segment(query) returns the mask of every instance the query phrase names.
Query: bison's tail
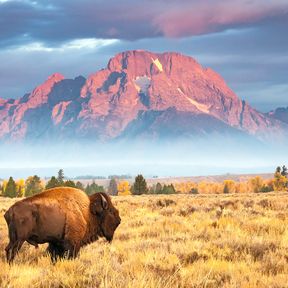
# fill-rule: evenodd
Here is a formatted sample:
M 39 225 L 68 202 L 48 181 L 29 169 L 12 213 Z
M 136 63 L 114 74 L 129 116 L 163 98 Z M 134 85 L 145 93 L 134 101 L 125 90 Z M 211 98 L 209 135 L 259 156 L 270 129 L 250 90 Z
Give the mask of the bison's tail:
M 5 220 L 6 220 L 9 232 L 9 236 L 10 242 L 16 242 L 17 240 L 17 236 L 16 229 L 13 217 L 13 213 L 10 208 L 4 215 Z

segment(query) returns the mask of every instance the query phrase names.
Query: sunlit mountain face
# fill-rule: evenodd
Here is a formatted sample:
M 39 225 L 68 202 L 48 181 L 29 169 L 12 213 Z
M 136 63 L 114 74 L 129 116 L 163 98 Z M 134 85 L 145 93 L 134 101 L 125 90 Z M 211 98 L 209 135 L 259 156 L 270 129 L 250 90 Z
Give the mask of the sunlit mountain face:
M 280 141 L 287 135 L 288 125 L 278 117 L 273 114 L 262 114 L 240 99 L 226 84 L 219 74 L 208 68 L 204 68 L 192 58 L 176 53 L 168 53 L 158 54 L 145 51 L 129 51 L 118 54 L 110 60 L 106 68 L 96 72 L 87 78 L 79 76 L 74 79 L 65 79 L 63 75 L 56 73 L 50 76 L 47 81 L 35 88 L 32 92 L 16 100 L 1 100 L 0 113 L 1 125 L 0 136 L 2 141 L 63 141 L 69 139 L 108 142 L 119 140 L 173 140 L 182 138 L 186 140 L 200 137 L 215 136 L 254 138 L 261 141 L 270 141 L 276 138 Z

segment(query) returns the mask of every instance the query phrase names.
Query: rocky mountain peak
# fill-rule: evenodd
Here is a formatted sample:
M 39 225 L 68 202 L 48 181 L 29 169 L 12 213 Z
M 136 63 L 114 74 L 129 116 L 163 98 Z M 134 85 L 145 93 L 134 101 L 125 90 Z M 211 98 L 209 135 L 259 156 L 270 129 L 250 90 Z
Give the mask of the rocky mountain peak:
M 43 83 L 17 101 L 0 101 L 0 139 L 18 138 L 22 139 L 48 137 L 66 137 L 89 138 L 103 140 L 110 140 L 133 135 L 133 137 L 149 137 L 150 134 L 160 138 L 165 134 L 172 137 L 186 137 L 204 135 L 214 133 L 220 134 L 234 131 L 255 136 L 260 139 L 271 138 L 288 130 L 287 124 L 255 110 L 247 103 L 238 98 L 236 94 L 229 88 L 222 77 L 211 69 L 202 67 L 194 58 L 173 52 L 156 53 L 140 50 L 121 52 L 111 59 L 106 68 L 95 72 L 86 79 L 80 76 L 73 79 L 66 79 L 59 73 L 53 74 Z

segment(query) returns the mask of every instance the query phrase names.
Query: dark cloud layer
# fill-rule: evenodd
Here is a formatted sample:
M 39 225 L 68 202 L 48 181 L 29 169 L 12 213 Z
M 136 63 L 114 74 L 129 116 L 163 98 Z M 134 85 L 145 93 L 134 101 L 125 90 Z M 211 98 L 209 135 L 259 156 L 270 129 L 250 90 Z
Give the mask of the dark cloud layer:
M 73 0 L 32 1 L 14 1 L 10 0 L 0 4 L 0 40 L 2 46 L 11 45 L 15 41 L 26 43 L 32 39 L 45 42 L 51 45 L 77 38 L 112 38 L 133 40 L 163 36 L 168 37 L 185 37 L 217 32 L 233 28 L 265 25 L 283 17 L 287 18 L 288 6 L 287 1 L 281 0 L 276 1 L 268 0 L 236 0 L 232 1 L 222 0 L 195 1 L 181 0 L 121 0 L 100 0 L 94 1 L 90 0 L 78 1 Z
M 175 51 L 194 56 L 202 65 L 211 67 L 222 75 L 239 96 L 247 100 L 261 110 L 266 111 L 278 106 L 287 105 L 288 85 L 287 81 L 288 61 L 288 37 L 286 37 L 288 24 L 288 0 L 210 0 L 204 1 L 196 0 L 85 0 L 81 1 L 69 0 L 44 0 L 40 1 L 24 0 L 0 0 L 0 97 L 7 98 L 21 96 L 46 79 L 49 74 L 60 71 L 67 77 L 74 77 L 80 74 L 86 76 L 105 66 L 110 57 L 123 50 L 138 49 L 152 50 L 156 52 Z M 80 39 L 94 39 L 95 43 L 91 46 L 74 43 Z M 96 39 L 118 39 L 118 41 L 99 45 Z

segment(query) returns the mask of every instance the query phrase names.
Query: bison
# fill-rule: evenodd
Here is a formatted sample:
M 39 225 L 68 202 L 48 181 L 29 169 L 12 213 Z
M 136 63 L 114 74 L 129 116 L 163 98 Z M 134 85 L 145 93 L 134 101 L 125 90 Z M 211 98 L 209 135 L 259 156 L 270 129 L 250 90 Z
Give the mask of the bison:
M 18 252 L 25 241 L 38 248 L 38 244 L 49 243 L 47 250 L 50 256 L 53 263 L 59 258 L 68 257 L 69 259 L 76 257 L 81 247 L 95 241 L 100 237 L 105 237 L 109 242 L 112 241 L 114 233 L 121 221 L 118 210 L 113 205 L 109 196 L 104 193 L 98 193 L 88 196 L 82 191 L 74 188 L 64 187 L 60 187 L 50 189 L 38 194 L 19 201 L 10 207 L 4 216 L 8 226 L 10 242 L 6 248 L 6 256 L 8 263 L 12 262 Z

